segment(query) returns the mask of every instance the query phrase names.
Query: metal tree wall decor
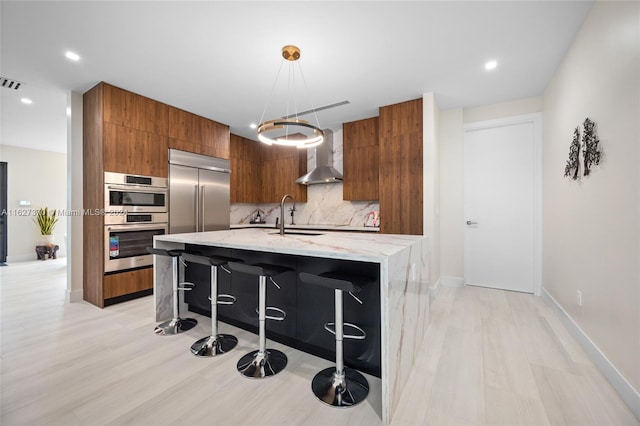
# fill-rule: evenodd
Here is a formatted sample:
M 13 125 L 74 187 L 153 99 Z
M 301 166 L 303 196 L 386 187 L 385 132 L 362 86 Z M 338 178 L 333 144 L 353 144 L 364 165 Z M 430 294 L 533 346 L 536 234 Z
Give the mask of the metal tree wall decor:
M 582 151 L 582 166 L 584 176 L 588 176 L 593 165 L 599 165 L 602 154 L 600 150 L 599 139 L 595 132 L 596 123 L 586 118 L 583 124 L 583 128 L 582 141 L 580 141 L 580 131 L 579 126 L 575 128 L 567 162 L 566 161 L 564 176 L 569 177 L 573 180 L 578 180 L 580 177 L 579 168 L 580 170 L 580 152 Z
M 571 176 L 571 180 L 577 180 L 579 177 L 579 166 L 580 138 L 579 127 L 574 128 L 574 134 L 572 142 L 570 146 L 569 157 L 566 163 L 564 177 Z
M 588 118 L 586 118 L 583 124 L 584 128 L 582 139 L 583 147 L 583 152 L 584 176 L 588 176 L 590 174 L 590 170 L 593 165 L 598 165 L 601 158 L 601 154 L 599 144 L 599 139 L 595 133 L 595 123 Z

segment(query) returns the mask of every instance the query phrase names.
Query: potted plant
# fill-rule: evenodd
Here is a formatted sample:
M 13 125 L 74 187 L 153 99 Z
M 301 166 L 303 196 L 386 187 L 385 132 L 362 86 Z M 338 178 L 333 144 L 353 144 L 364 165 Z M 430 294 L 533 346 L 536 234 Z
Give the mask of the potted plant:
M 43 238 L 43 245 L 50 245 L 54 243 L 54 239 L 53 230 L 58 220 L 57 216 L 57 212 L 53 209 L 51 214 L 46 206 L 45 208 L 40 208 L 37 213 L 34 221 L 38 226 L 41 234 Z

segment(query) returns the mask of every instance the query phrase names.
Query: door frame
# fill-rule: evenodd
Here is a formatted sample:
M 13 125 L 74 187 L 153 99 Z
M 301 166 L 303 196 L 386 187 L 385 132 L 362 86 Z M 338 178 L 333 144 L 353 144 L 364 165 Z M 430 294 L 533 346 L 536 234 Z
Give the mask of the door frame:
M 533 113 L 529 114 L 507 117 L 498 119 L 475 122 L 465 124 L 463 128 L 464 133 L 463 138 L 463 182 L 465 181 L 466 171 L 464 164 L 464 153 L 466 138 L 468 132 L 520 124 L 527 123 L 532 123 L 533 127 L 534 173 L 534 245 L 533 249 L 534 275 L 534 293 L 537 297 L 541 295 L 541 261 L 542 253 L 541 249 L 542 245 L 542 113 Z M 463 231 L 463 275 L 466 275 L 467 269 L 467 257 L 466 253 L 467 237 L 465 226 L 467 215 L 465 204 L 465 189 L 463 184 L 463 220 L 461 224 Z M 466 287 L 466 276 L 463 278 Z

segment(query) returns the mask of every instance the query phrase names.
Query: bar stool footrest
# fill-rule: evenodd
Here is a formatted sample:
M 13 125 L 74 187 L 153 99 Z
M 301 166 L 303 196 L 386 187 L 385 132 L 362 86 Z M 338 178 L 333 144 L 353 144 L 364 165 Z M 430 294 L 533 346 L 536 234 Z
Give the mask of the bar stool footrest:
M 178 284 L 178 286 L 177 290 L 180 291 L 191 291 L 195 286 L 195 284 L 190 282 L 182 282 Z
M 218 294 L 216 303 L 222 305 L 232 305 L 237 301 L 236 297 L 230 294 Z
M 366 333 L 363 329 L 358 326 L 354 324 L 345 322 L 343 325 L 343 330 L 349 328 L 357 331 L 360 334 L 349 334 L 343 333 L 343 338 L 345 339 L 362 340 L 366 339 Z M 335 329 L 335 323 L 330 322 L 324 324 L 324 328 L 329 332 L 334 335 L 336 334 Z
M 265 313 L 269 311 L 274 311 L 277 313 L 282 314 L 279 316 L 265 315 L 265 319 L 279 321 L 283 321 L 286 317 L 286 312 L 280 308 L 268 306 L 266 307 L 265 308 Z M 259 314 L 259 310 L 257 307 L 255 311 L 258 315 Z

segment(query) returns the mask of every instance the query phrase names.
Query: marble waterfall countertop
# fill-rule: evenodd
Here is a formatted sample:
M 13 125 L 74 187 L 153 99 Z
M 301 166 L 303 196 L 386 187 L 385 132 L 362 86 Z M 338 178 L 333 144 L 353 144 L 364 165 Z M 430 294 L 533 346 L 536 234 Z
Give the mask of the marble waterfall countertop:
M 362 233 L 358 232 L 334 232 L 320 231 L 316 232 L 295 230 L 301 234 L 288 234 L 281 236 L 276 228 L 261 229 L 257 228 L 246 228 L 229 230 L 165 235 L 155 237 L 155 241 L 202 245 L 236 249 L 241 249 L 286 254 L 328 258 L 375 262 L 379 263 L 423 240 L 423 236 Z
M 428 253 L 427 238 L 422 236 L 380 234 L 373 232 L 333 232 L 306 230 L 294 231 L 308 235 L 289 234 L 281 237 L 274 227 L 266 229 L 252 228 L 206 232 L 164 235 L 154 237 L 154 247 L 183 249 L 185 244 L 333 259 L 351 260 L 378 263 L 380 270 L 381 387 L 379 396 L 372 396 L 369 401 L 380 408 L 382 421 L 389 424 L 398 405 L 402 391 L 410 376 L 428 327 L 429 309 Z M 154 256 L 154 297 L 156 308 L 156 322 L 171 318 L 173 297 L 171 261 L 163 256 Z
M 306 230 L 321 230 L 347 232 L 351 231 L 364 232 L 379 232 L 381 228 L 377 227 L 363 226 L 339 225 L 307 224 L 302 224 L 290 225 L 286 224 L 286 229 Z M 229 227 L 232 229 L 255 228 L 262 228 L 279 229 L 272 223 L 258 223 L 254 224 L 233 224 Z

